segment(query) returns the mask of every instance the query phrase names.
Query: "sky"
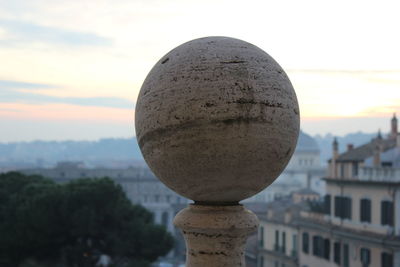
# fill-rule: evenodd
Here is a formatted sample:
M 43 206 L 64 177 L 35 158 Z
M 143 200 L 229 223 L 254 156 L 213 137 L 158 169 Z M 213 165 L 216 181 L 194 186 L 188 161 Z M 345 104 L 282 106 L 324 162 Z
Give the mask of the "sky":
M 167 52 L 186 41 L 207 36 L 227 36 L 241 39 L 254 44 L 270 54 L 286 71 L 296 91 L 300 106 L 301 128 L 311 135 L 331 133 L 340 135 L 361 130 L 365 132 L 389 132 L 389 121 L 395 111 L 400 115 L 400 66 L 399 1 L 338 0 L 334 1 L 306 0 L 255 1 L 215 0 L 194 1 L 190 0 L 34 0 L 0 0 L 0 142 L 43 140 L 94 140 L 107 137 L 134 137 L 134 106 L 141 84 L 152 67 Z

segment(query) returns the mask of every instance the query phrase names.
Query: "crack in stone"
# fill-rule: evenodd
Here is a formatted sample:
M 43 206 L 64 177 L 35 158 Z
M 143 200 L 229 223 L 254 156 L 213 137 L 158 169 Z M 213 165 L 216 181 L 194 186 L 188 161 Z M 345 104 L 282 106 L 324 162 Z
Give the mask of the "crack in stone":
M 240 60 L 234 60 L 230 61 L 222 61 L 219 63 L 224 64 L 239 64 L 246 63 L 246 61 Z
M 269 107 L 278 108 L 284 108 L 283 103 L 279 102 L 273 103 L 275 102 L 266 101 L 262 101 L 258 102 L 255 100 L 253 99 L 249 99 L 241 98 L 235 101 L 229 102 L 228 103 L 228 104 L 232 103 L 241 104 L 253 104 L 251 105 L 259 104 L 264 105 Z
M 169 61 L 169 58 L 168 57 L 162 61 L 161 64 L 164 64 Z

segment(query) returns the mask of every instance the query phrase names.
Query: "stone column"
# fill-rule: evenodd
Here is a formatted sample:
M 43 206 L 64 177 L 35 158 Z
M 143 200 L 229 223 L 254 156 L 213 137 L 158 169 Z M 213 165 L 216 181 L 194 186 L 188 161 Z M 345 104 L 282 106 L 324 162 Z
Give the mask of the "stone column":
M 206 37 L 187 42 L 172 50 L 159 60 L 148 75 L 143 84 L 137 101 L 135 122 L 137 139 L 145 160 L 154 173 L 163 183 L 176 192 L 194 201 L 192 205 L 180 212 L 175 219 L 175 225 L 183 231 L 187 247 L 187 267 L 234 267 L 245 266 L 244 257 L 244 246 L 248 235 L 257 230 L 258 222 L 256 216 L 238 203 L 242 200 L 252 196 L 261 191 L 274 181 L 286 166 L 295 148 L 299 132 L 299 108 L 294 90 L 286 74 L 276 61 L 261 49 L 249 43 L 236 39 L 225 37 Z
M 192 205 L 184 209 L 175 217 L 174 224 L 182 230 L 187 246 L 187 266 L 194 267 L 201 267 L 205 266 L 209 267 L 232 266 L 245 266 L 245 260 L 244 249 L 248 235 L 256 231 L 258 226 L 258 220 L 255 214 L 240 205 L 228 206 Z

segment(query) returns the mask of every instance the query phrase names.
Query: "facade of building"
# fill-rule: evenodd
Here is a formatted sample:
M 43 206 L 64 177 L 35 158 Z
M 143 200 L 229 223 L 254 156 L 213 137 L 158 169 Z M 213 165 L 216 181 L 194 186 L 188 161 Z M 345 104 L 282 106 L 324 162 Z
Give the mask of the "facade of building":
M 383 138 L 380 134 L 368 143 L 356 148 L 350 145 L 347 151 L 341 154 L 338 153 L 338 143 L 334 141 L 332 159 L 330 160 L 326 178 L 326 195 L 318 201 L 311 199 L 311 195 L 303 198 L 297 196 L 296 201 L 309 200 L 307 204 L 299 208 L 298 212 L 288 216 L 289 207 L 299 207 L 292 198 L 292 204 L 278 214 L 272 216 L 267 212 L 267 218 L 262 218 L 262 223 L 260 229 L 260 240 L 272 239 L 267 244 L 260 248 L 258 256 L 259 267 L 274 266 L 282 267 L 290 266 L 311 267 L 318 266 L 335 267 L 339 266 L 348 267 L 395 267 L 400 266 L 400 136 L 397 129 L 397 119 L 395 115 L 391 121 L 391 132 L 387 138 Z M 289 243 L 297 241 L 297 257 L 286 253 L 280 257 L 276 252 L 283 253 L 281 247 L 283 243 L 287 248 Z M 285 220 L 274 223 L 277 218 L 287 218 Z M 290 235 L 297 237 L 290 240 Z M 286 240 L 282 236 L 284 231 Z
M 258 267 L 292 267 L 299 266 L 299 232 L 298 219 L 300 216 L 300 212 L 307 207 L 307 200 L 311 201 L 320 196 L 316 192 L 301 190 L 294 193 L 290 197 L 285 197 L 267 204 L 267 212 L 259 217 L 260 219 L 260 225 L 258 233 L 258 252 L 257 256 L 258 260 Z

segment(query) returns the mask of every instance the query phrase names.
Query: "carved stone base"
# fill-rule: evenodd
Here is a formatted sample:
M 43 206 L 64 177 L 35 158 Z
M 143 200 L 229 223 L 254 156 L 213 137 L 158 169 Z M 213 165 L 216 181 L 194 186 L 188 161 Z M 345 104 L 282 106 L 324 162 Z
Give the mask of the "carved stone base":
M 187 254 L 187 258 L 186 267 L 245 267 L 245 257 L 244 253 L 245 245 L 248 236 L 257 230 L 258 224 L 258 220 L 256 215 L 242 206 L 243 205 L 227 206 L 190 205 L 178 213 L 174 220 L 174 224 L 182 230 L 186 242 Z

